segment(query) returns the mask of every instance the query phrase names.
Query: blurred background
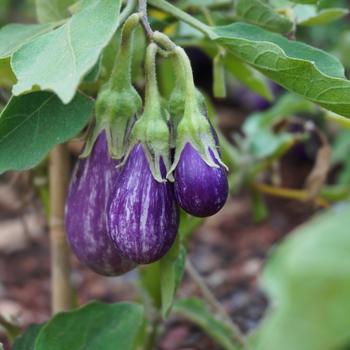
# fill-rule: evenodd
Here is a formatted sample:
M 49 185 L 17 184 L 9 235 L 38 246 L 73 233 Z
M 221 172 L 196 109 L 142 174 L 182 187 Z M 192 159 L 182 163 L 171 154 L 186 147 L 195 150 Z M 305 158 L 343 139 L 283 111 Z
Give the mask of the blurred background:
M 259 286 L 259 274 L 266 258 L 274 244 L 321 209 L 348 198 L 350 193 L 350 131 L 339 128 L 336 124 L 327 122 L 327 113 L 311 104 L 288 93 L 273 83 L 269 83 L 275 99 L 270 101 L 256 94 L 240 83 L 233 70 L 227 69 L 225 75 L 227 94 L 226 98 L 218 99 L 212 95 L 212 61 L 202 50 L 183 42 L 191 59 L 197 85 L 207 97 L 218 127 L 231 146 L 228 157 L 231 167 L 230 181 L 232 194 L 224 208 L 216 215 L 207 219 L 194 230 L 189 249 L 189 258 L 217 298 L 244 332 L 254 329 L 266 310 L 267 301 Z M 47 165 L 45 161 L 34 170 L 20 173 L 10 172 L 0 176 L 0 342 L 6 343 L 4 334 L 7 319 L 23 328 L 30 324 L 43 322 L 50 317 L 50 265 L 47 216 L 48 196 Z M 77 303 L 82 304 L 94 298 L 109 302 L 137 298 L 137 272 L 133 271 L 121 277 L 109 278 L 98 276 L 82 265 L 72 255 L 72 279 L 76 292 Z M 335 22 L 320 26 L 307 26 L 298 28 L 296 38 L 332 53 L 340 59 L 348 72 L 350 65 L 350 42 L 349 15 Z M 199 328 L 180 318 L 173 318 L 166 323 L 166 329 L 160 342 L 160 349 L 219 349 Z M 11 22 L 34 23 L 36 19 L 34 0 L 0 0 L 0 26 Z M 9 85 L 0 68 L 0 110 L 10 98 Z M 263 128 L 260 137 L 251 131 L 257 115 L 274 122 Z M 82 139 L 75 139 L 68 144 L 73 165 L 83 145 Z M 186 276 L 178 295 L 189 296 L 196 292 L 194 284 Z M 327 1 L 337 6 L 349 8 L 348 1 Z

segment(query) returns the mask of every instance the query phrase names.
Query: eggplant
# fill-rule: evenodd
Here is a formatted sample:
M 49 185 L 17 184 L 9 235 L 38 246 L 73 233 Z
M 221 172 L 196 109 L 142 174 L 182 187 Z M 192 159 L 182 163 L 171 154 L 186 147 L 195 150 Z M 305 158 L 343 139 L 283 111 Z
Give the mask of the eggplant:
M 65 211 L 65 225 L 70 246 L 80 261 L 99 274 L 110 276 L 123 274 L 134 268 L 136 264 L 122 256 L 110 238 L 107 227 L 107 216 L 106 211 L 109 197 L 113 187 L 119 176 L 119 170 L 115 169 L 118 164 L 116 160 L 111 159 L 109 155 L 105 131 L 102 131 L 97 138 L 90 154 L 87 158 L 82 158 L 78 160 L 71 180 Z
M 174 241 L 178 230 L 179 220 L 179 212 L 175 197 L 173 184 L 169 182 L 158 182 L 153 176 L 143 146 L 139 143 L 133 147 L 125 164 L 121 171 L 119 178 L 110 202 L 108 218 L 109 230 L 112 239 L 117 247 L 125 257 L 139 264 L 147 264 L 158 260 L 167 253 Z M 162 159 L 160 159 L 160 167 L 163 178 L 167 175 Z
M 191 215 L 199 217 L 205 217 L 210 216 L 218 212 L 223 206 L 227 200 L 229 188 L 225 169 L 217 162 L 210 149 L 211 158 L 219 167 L 212 167 L 207 164 L 196 150 L 190 143 L 186 143 L 181 153 L 179 161 L 174 171 L 175 182 L 174 186 L 176 199 L 181 208 Z

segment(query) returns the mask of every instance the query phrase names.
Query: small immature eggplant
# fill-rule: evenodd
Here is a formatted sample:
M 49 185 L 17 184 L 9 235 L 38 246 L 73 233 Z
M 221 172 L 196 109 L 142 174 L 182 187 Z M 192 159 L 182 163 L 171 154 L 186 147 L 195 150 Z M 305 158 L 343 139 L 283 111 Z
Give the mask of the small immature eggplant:
M 72 177 L 66 204 L 65 223 L 69 243 L 79 260 L 96 272 L 103 275 L 120 275 L 130 270 L 137 265 L 122 256 L 111 240 L 107 231 L 107 220 L 106 209 L 109 196 L 113 186 L 119 175 L 119 170 L 116 169 L 117 161 L 112 160 L 109 155 L 105 133 L 103 130 L 98 137 L 94 145 L 90 154 L 87 158 L 79 159 Z
M 122 170 L 113 194 L 111 198 L 108 217 L 109 231 L 113 240 L 118 248 L 125 257 L 140 264 L 147 264 L 160 259 L 169 249 L 174 241 L 178 229 L 179 221 L 179 215 L 174 193 L 173 184 L 166 182 L 159 182 L 153 177 L 148 160 L 146 157 L 142 144 L 137 144 L 130 153 L 126 163 Z M 165 179 L 166 171 L 163 162 L 160 160 L 161 164 L 160 168 Z
M 194 149 L 190 143 L 187 143 L 182 151 L 176 168 L 174 173 L 175 181 L 175 192 L 176 198 L 180 206 L 188 213 L 194 216 L 201 217 L 211 216 L 219 211 L 225 203 L 228 195 L 228 183 L 225 169 L 217 163 L 217 162 L 211 153 L 212 159 L 219 167 L 212 167 L 207 164 L 198 152 Z

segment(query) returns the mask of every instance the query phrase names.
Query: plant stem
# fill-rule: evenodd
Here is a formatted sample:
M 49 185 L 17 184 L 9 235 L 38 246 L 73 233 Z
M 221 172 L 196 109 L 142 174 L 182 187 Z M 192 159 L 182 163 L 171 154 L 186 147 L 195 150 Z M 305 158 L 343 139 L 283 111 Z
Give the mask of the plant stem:
M 127 18 L 129 17 L 136 7 L 137 3 L 137 0 L 128 0 L 126 5 L 120 15 L 120 19 L 119 20 L 120 24 L 124 23 Z
M 146 52 L 145 63 L 146 86 L 145 88 L 145 99 L 144 112 L 143 116 L 147 116 L 149 118 L 156 118 L 160 115 L 161 111 L 161 106 L 159 93 L 156 74 L 156 56 L 158 51 L 158 47 L 154 42 L 148 45 Z
M 124 24 L 122 29 L 120 45 L 110 78 L 110 87 L 112 90 L 116 90 L 129 84 L 131 87 L 131 69 L 132 55 L 133 37 L 134 31 L 139 24 L 141 14 L 134 14 L 128 17 Z
M 148 0 L 149 4 L 170 14 L 176 18 L 183 21 L 188 24 L 197 29 L 203 33 L 207 36 L 212 39 L 216 36 L 209 26 L 198 20 L 194 17 L 181 10 L 180 9 L 164 0 Z
M 246 341 L 237 326 L 234 324 L 224 308 L 218 301 L 205 283 L 205 282 L 188 258 L 186 261 L 186 270 L 206 301 L 208 302 L 216 313 L 221 316 L 222 320 L 229 326 L 233 334 L 235 339 L 239 345 L 243 347 L 243 349 L 247 349 Z
M 307 202 L 309 194 L 306 191 L 293 189 L 284 188 L 280 187 L 276 187 L 261 183 L 256 183 L 252 185 L 254 186 L 253 187 L 260 192 L 273 196 L 285 198 Z M 314 203 L 319 206 L 321 207 L 325 207 L 325 208 L 329 207 L 329 204 L 324 198 L 318 197 L 314 199 Z
M 138 11 L 142 14 L 141 23 L 145 31 L 145 32 L 149 39 L 151 39 L 153 34 L 153 30 L 151 28 L 148 20 L 147 9 L 147 0 L 139 0 L 139 2 Z
M 64 226 L 64 210 L 69 178 L 69 155 L 65 144 L 60 144 L 53 149 L 50 154 L 49 172 L 50 186 L 50 236 L 51 258 L 51 271 L 52 303 L 52 314 L 69 309 L 71 307 L 72 291 L 70 280 L 70 262 L 69 249 L 67 244 Z

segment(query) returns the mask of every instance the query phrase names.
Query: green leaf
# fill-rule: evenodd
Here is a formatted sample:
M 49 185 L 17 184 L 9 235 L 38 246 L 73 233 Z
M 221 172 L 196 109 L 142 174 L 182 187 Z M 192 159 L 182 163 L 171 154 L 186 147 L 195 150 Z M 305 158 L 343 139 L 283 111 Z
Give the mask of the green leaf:
M 4 350 L 3 345 L 4 344 L 0 343 L 0 350 Z
M 0 173 L 9 170 L 22 170 L 30 168 L 34 166 L 40 162 L 51 148 L 56 144 L 64 142 L 78 133 L 84 126 L 92 115 L 93 105 L 92 101 L 81 95 L 77 95 L 70 104 L 64 105 L 56 96 L 51 93 L 45 92 L 37 92 L 17 97 L 12 97 L 4 110 L 0 113 Z
M 31 41 L 35 38 L 49 31 L 53 28 L 53 24 L 10 24 L 1 28 L 0 33 L 0 58 L 10 57 L 12 54 L 25 44 Z
M 239 18 L 244 21 L 249 23 L 258 25 L 269 30 L 281 33 L 285 33 L 291 31 L 293 27 L 293 23 L 285 16 L 279 14 L 265 2 L 258 0 L 238 0 L 235 6 L 236 13 Z
M 293 10 L 295 14 L 298 25 L 307 26 L 320 25 L 324 25 L 330 23 L 339 19 L 343 17 L 349 13 L 349 10 L 344 8 L 331 8 L 322 10 L 318 12 L 315 6 L 307 5 L 297 5 Z
M 73 0 L 49 0 L 51 1 L 43 0 L 35 0 L 38 22 L 42 23 L 53 22 L 66 18 L 70 15 L 68 10 L 69 6 L 76 2 Z
M 211 312 L 203 301 L 197 298 L 189 298 L 187 299 L 182 299 L 175 302 L 173 308 L 173 312 L 183 316 L 187 318 L 191 321 L 196 324 L 206 332 L 210 336 L 221 346 L 226 350 L 238 350 L 239 348 L 234 341 L 234 335 L 230 327 L 226 323 L 222 321 Z
M 94 350 L 100 349 L 107 350 L 123 349 L 124 350 L 132 350 L 137 336 L 142 326 L 143 320 L 143 310 L 140 305 L 128 303 L 108 304 L 97 302 L 93 302 L 73 311 L 60 313 L 53 317 L 42 329 L 37 339 L 35 346 L 35 350 Z
M 35 350 L 35 341 L 39 333 L 43 326 L 43 324 L 34 324 L 29 326 L 25 332 L 16 338 L 14 343 L 13 346 L 13 350 Z
M 160 261 L 160 284 L 161 290 L 162 312 L 163 317 L 166 318 L 168 315 L 171 309 L 176 292 L 181 282 L 185 267 L 186 252 L 184 248 L 180 241 L 178 236 L 177 239 L 170 250 Z
M 350 118 L 350 82 L 344 78 L 344 69 L 338 60 L 331 55 L 302 43 L 291 41 L 277 34 L 273 34 L 253 25 L 237 23 L 231 25 L 213 28 L 217 36 L 214 40 L 224 46 L 233 54 L 240 59 L 248 63 L 273 80 L 284 87 L 332 111 Z
M 10 88 L 16 81 L 16 79 L 12 71 L 10 64 L 10 59 L 8 58 L 4 59 L 0 59 L 0 87 Z
M 349 325 L 350 321 L 350 298 L 350 260 L 349 256 L 350 246 L 350 237 L 349 232 L 350 218 L 349 214 L 350 206 L 347 204 L 327 211 L 300 227 L 293 233 L 276 249 L 268 260 L 263 276 L 263 285 L 273 303 L 273 307 L 257 334 L 254 349 L 259 350 L 320 350 L 339 349 L 350 343 Z
M 64 103 L 68 103 L 73 98 L 81 80 L 96 63 L 102 50 L 108 43 L 118 26 L 119 13 L 121 0 L 84 0 L 83 8 L 62 26 L 49 33 L 43 35 L 31 42 L 23 46 L 13 55 L 11 63 L 18 80 L 13 89 L 14 96 L 29 91 L 34 87 L 38 87 L 42 90 L 50 90 L 56 93 Z

